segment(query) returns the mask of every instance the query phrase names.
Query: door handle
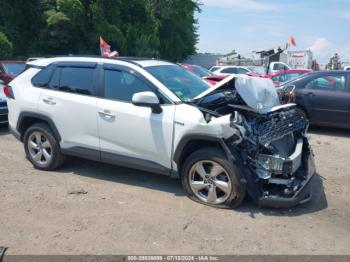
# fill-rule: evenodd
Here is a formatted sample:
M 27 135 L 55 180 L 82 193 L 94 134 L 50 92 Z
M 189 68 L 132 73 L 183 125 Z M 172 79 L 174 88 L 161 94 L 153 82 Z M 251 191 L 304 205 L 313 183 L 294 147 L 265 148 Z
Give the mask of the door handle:
M 54 98 L 43 98 L 42 101 L 47 104 L 50 105 L 54 105 L 57 103 L 52 99 Z
M 111 119 L 116 117 L 115 116 L 115 115 L 108 110 L 102 110 L 97 112 L 103 117 Z
M 305 95 L 312 97 L 316 96 L 315 95 L 313 92 L 309 92 Z

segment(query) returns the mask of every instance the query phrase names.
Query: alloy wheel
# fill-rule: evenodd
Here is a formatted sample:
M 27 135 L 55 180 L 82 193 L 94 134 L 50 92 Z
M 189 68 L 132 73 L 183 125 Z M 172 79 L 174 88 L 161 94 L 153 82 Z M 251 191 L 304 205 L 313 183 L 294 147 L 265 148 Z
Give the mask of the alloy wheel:
M 203 160 L 195 163 L 191 168 L 189 174 L 189 184 L 191 189 L 198 199 L 206 203 L 213 204 L 221 204 L 225 202 L 232 193 L 232 187 L 231 180 L 226 170 L 221 165 L 216 162 L 209 160 Z
M 42 132 L 36 131 L 31 134 L 30 135 L 28 141 L 28 149 L 30 156 L 37 164 L 42 165 L 46 165 L 51 161 L 52 157 L 52 146 L 50 142 L 46 136 Z

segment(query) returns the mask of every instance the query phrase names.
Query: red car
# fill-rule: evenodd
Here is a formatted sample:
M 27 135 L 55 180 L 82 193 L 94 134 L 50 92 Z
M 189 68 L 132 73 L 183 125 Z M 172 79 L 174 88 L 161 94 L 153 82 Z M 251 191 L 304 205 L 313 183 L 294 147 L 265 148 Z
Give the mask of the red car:
M 273 74 L 271 74 L 263 76 L 265 78 L 270 78 L 273 82 L 275 86 L 279 86 L 283 84 L 283 83 L 294 79 L 304 74 L 312 72 L 314 70 L 308 69 L 290 69 L 288 70 L 281 70 Z
M 26 65 L 24 61 L 0 61 L 0 80 L 1 80 L 6 84 L 7 84 L 15 77 L 21 73 L 25 70 L 25 65 Z
M 214 74 L 210 71 L 202 67 L 197 65 L 185 64 L 180 64 L 180 66 L 195 74 L 208 82 L 209 84 L 214 85 L 224 79 L 227 76 L 219 76 Z

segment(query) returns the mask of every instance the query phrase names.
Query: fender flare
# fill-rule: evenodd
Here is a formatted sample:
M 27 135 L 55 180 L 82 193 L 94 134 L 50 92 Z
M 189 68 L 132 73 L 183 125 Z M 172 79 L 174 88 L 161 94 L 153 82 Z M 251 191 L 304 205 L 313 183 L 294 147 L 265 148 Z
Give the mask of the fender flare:
M 212 136 L 209 136 L 205 134 L 188 134 L 190 135 L 185 135 L 180 141 L 177 146 L 174 152 L 173 159 L 173 160 L 178 166 L 181 159 L 182 154 L 185 148 L 190 142 L 195 141 L 213 142 L 218 144 L 224 152 L 229 160 L 230 159 L 234 158 L 230 150 L 226 144 L 224 140 L 224 139 Z
M 28 112 L 24 111 L 26 112 L 21 112 L 18 118 L 16 129 L 20 134 L 21 136 L 21 140 L 23 140 L 23 135 L 24 135 L 21 131 L 23 123 L 26 118 L 31 118 L 38 119 L 47 123 L 51 129 L 53 131 L 54 135 L 58 141 L 58 142 L 61 141 L 61 137 L 57 128 L 53 120 L 47 116 L 44 115 L 39 113 L 32 112 Z

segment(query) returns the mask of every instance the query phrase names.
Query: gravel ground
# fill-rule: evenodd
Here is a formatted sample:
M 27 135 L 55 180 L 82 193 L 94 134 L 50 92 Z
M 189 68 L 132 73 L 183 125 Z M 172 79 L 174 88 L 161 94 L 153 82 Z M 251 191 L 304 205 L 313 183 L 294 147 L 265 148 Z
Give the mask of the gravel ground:
M 238 210 L 222 210 L 203 206 L 188 199 L 182 192 L 180 181 L 161 176 L 78 159 L 70 159 L 63 168 L 55 172 L 36 171 L 25 158 L 22 144 L 9 134 L 6 127 L 0 127 L 0 133 L 0 245 L 9 247 L 7 254 L 212 254 L 350 254 L 350 132 L 335 129 L 315 128 L 311 131 L 311 140 L 316 156 L 316 162 L 319 175 L 316 179 L 314 197 L 312 201 L 304 205 L 288 210 L 258 208 L 247 198 Z

